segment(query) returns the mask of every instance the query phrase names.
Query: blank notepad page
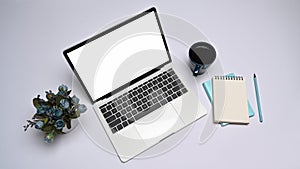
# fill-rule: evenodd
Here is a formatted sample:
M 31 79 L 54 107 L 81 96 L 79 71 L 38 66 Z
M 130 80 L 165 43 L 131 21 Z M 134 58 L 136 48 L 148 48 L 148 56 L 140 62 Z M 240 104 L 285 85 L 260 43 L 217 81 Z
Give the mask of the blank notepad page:
M 225 122 L 230 123 L 237 123 L 248 124 L 249 122 L 247 99 L 246 83 L 244 78 L 240 76 L 233 77 L 223 76 L 216 76 L 212 78 L 213 94 L 213 106 L 214 122 L 217 123 Z

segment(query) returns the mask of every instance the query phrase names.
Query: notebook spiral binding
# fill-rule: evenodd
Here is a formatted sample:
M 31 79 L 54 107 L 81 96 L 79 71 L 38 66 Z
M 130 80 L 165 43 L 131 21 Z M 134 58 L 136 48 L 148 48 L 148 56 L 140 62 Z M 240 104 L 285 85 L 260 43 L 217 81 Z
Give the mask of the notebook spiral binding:
M 243 80 L 243 77 L 241 76 L 214 76 L 214 79 L 217 80 Z

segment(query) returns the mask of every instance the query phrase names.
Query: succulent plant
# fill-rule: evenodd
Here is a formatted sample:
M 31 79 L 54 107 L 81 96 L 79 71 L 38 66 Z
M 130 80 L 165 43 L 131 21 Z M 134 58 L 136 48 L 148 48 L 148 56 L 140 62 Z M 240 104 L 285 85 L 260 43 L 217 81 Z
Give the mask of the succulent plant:
M 30 127 L 34 127 L 39 130 L 45 132 L 44 141 L 48 143 L 53 141 L 55 136 L 59 134 L 64 134 L 63 130 L 64 126 L 71 130 L 71 120 L 75 119 L 80 117 L 80 114 L 85 112 L 88 108 L 83 104 L 79 104 L 79 99 L 75 95 L 71 97 L 69 96 L 71 92 L 66 85 L 61 84 L 58 88 L 57 94 L 55 94 L 50 90 L 45 92 L 46 94 L 46 100 L 40 98 L 40 95 L 33 99 L 33 104 L 36 109 L 36 113 L 33 116 L 31 120 L 27 120 L 27 125 L 23 126 L 25 132 Z

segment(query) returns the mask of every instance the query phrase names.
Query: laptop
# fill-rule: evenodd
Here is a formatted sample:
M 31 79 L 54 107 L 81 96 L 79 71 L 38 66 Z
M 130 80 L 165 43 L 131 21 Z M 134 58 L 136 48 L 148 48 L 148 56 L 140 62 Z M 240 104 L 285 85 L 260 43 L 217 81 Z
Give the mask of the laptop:
M 121 161 L 126 162 L 141 153 L 197 120 L 206 114 L 206 110 L 198 100 L 194 92 L 190 89 L 185 80 L 182 80 L 184 75 L 175 69 L 173 65 L 168 47 L 156 9 L 152 7 L 102 32 L 63 51 L 65 58 L 79 80 L 87 95 L 91 101 L 94 110 Z

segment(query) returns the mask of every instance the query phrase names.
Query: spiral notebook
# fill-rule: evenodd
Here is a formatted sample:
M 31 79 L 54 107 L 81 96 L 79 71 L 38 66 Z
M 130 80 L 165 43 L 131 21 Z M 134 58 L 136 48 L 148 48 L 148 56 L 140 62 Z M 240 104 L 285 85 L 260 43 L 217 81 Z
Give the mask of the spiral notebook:
M 249 119 L 247 100 L 246 81 L 242 76 L 228 77 L 230 76 L 215 76 L 212 80 L 213 105 L 214 123 L 220 123 L 224 122 L 229 123 L 235 123 L 248 124 L 250 120 Z
M 212 102 L 213 98 L 212 100 L 212 79 L 211 79 L 209 80 L 208 80 L 203 83 L 202 84 L 203 88 L 204 88 L 210 102 Z M 254 116 L 254 114 L 255 114 L 253 109 L 249 101 L 249 100 L 247 101 L 248 107 L 248 114 L 250 118 Z M 219 124 L 223 127 L 228 125 L 229 124 L 231 123 L 221 123 Z M 235 74 L 234 73 L 230 73 L 225 75 L 226 76 L 233 76 L 234 78 Z

